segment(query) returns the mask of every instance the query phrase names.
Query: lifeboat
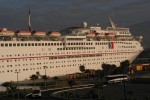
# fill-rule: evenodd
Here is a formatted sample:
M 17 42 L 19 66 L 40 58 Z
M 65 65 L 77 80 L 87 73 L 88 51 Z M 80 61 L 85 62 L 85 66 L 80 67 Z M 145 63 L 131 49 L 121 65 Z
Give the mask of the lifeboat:
M 52 37 L 57 37 L 61 36 L 60 32 L 51 32 L 50 35 Z
M 33 35 L 36 36 L 45 36 L 46 34 L 47 33 L 43 32 L 37 31 L 39 32 L 34 32 Z
M 12 36 L 16 33 L 14 31 L 8 30 L 5 28 L 1 30 L 0 31 L 0 36 Z
M 29 31 L 16 31 L 17 35 L 20 36 L 30 36 L 31 34 L 31 32 Z
M 87 33 L 86 36 L 87 38 L 91 38 L 95 37 L 95 33 Z

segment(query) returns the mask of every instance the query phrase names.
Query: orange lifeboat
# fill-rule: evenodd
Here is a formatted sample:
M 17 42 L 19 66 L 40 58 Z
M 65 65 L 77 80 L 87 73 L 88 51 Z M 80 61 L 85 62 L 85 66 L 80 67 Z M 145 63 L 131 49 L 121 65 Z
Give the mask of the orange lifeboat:
M 61 36 L 60 32 L 51 32 L 50 35 L 52 37 L 57 37 Z
M 45 36 L 47 34 L 44 32 L 39 31 L 34 33 L 33 32 L 34 36 Z
M 8 30 L 5 28 L 1 30 L 0 31 L 0 36 L 13 36 L 15 32 L 10 30 Z
M 31 32 L 29 31 L 16 31 L 17 35 L 20 36 L 30 36 L 31 34 Z

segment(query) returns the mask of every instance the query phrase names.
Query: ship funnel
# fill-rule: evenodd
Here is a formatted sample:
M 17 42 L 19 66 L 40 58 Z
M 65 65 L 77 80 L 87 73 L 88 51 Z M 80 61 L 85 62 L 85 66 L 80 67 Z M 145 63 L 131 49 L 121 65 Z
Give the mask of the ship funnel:
M 87 22 L 83 22 L 82 25 L 83 28 L 86 28 L 87 26 Z

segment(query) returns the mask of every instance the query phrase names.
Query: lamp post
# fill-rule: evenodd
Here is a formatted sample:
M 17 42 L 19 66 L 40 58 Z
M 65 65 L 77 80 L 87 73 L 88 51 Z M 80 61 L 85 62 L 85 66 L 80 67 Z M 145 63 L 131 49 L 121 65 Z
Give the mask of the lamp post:
M 15 72 L 17 75 L 17 83 L 18 95 L 18 100 L 19 100 L 19 81 L 18 74 L 21 72 L 16 71 Z
M 47 66 L 43 66 L 45 70 L 45 77 L 46 75 L 46 68 L 49 68 Z
M 47 66 L 43 66 L 45 70 L 45 80 L 44 78 L 45 82 L 45 88 L 46 86 L 46 79 L 47 77 L 46 72 L 46 68 L 49 68 Z

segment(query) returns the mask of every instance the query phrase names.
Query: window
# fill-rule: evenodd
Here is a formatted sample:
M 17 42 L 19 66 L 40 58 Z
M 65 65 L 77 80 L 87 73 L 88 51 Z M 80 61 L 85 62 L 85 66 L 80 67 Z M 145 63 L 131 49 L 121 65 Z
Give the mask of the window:
M 34 46 L 34 43 L 32 43 L 32 46 Z
M 24 46 L 22 42 L 21 45 L 22 46 Z
M 20 46 L 19 42 L 18 44 L 17 42 L 17 46 Z
M 10 42 L 9 44 L 10 48 L 12 45 Z
M 13 46 L 16 46 L 15 42 L 14 44 L 13 42 Z
M 1 46 L 2 47 L 5 45 L 2 43 Z
M 6 43 L 5 46 L 6 47 L 9 45 Z

